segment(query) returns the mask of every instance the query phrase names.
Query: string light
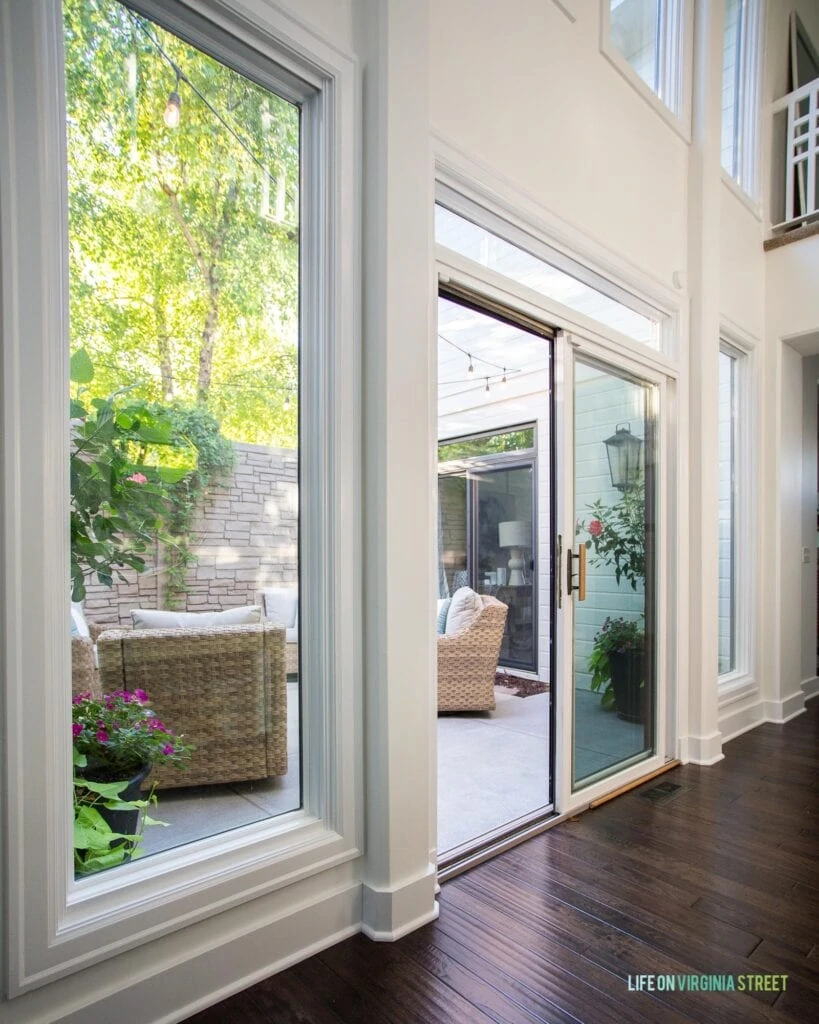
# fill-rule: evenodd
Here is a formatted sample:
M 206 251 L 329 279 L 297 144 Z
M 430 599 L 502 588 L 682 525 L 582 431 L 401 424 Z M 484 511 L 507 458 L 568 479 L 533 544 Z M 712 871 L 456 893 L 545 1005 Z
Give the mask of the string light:
M 286 394 L 283 406 L 284 411 L 289 411 L 291 406 L 290 392 L 288 391 Z
M 506 373 L 506 369 L 504 366 L 503 371 L 503 376 L 501 381 L 501 385 L 502 387 L 506 387 L 507 383 L 508 383 Z
M 488 377 L 485 378 L 486 382 L 485 389 L 484 389 L 487 394 L 490 392 L 490 388 L 489 379 Z
M 470 378 L 474 376 L 474 366 L 473 366 L 471 354 L 468 354 L 468 358 L 469 362 L 468 366 L 467 373 Z
M 180 74 L 178 70 L 176 72 L 176 83 L 175 87 L 169 94 L 163 117 L 164 122 L 167 127 L 174 129 L 178 127 L 180 122 L 181 108 L 181 97 L 179 92 L 180 78 Z

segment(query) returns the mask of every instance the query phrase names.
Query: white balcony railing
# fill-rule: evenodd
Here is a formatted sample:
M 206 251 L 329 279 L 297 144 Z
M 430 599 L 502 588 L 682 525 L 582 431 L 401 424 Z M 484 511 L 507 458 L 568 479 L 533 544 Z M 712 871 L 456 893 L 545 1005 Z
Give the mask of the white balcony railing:
M 775 101 L 771 108 L 775 121 L 787 115 L 785 134 L 784 219 L 774 227 L 785 228 L 819 217 L 819 176 L 816 169 L 819 164 L 819 78 Z

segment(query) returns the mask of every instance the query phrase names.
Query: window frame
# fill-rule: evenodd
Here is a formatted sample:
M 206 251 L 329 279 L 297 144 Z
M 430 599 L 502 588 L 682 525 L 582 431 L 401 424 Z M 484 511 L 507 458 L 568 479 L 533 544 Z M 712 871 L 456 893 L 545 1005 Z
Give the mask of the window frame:
M 734 386 L 732 418 L 734 476 L 732 545 L 733 549 L 733 620 L 734 666 L 730 671 L 720 674 L 717 666 L 717 681 L 720 706 L 745 697 L 756 689 L 753 638 L 755 632 L 754 581 L 756 573 L 753 557 L 738 557 L 739 552 L 751 553 L 758 549 L 754 542 L 756 534 L 756 475 L 752 457 L 753 441 L 757 424 L 752 412 L 755 383 L 756 345 L 749 337 L 737 329 L 722 327 L 718 350 L 734 359 Z
M 300 262 L 301 408 L 300 440 L 301 584 L 309 599 L 302 602 L 302 809 L 190 844 L 75 882 L 71 862 L 70 638 L 68 616 L 68 369 L 67 194 L 61 0 L 0 5 L 0 283 L 3 347 L 3 567 L 2 614 L 6 773 L 3 811 L 5 828 L 6 992 L 11 998 L 264 894 L 274 900 L 266 913 L 276 913 L 275 891 L 357 857 L 361 849 L 361 554 L 360 347 L 358 335 L 359 241 L 358 71 L 355 62 L 288 14 L 266 5 L 262 14 L 213 0 L 182 0 L 171 7 L 156 0 L 126 0 L 131 7 L 302 107 L 302 220 Z
M 720 162 L 722 180 L 751 210 L 761 220 L 760 180 L 761 144 L 761 99 L 762 47 L 764 29 L 763 4 L 758 0 L 739 0 L 741 7 L 741 24 L 738 42 L 736 94 L 734 104 L 734 137 L 731 144 L 735 171 L 729 171 L 722 163 L 722 133 L 721 129 Z
M 690 0 L 658 0 L 660 25 L 658 65 L 659 91 L 653 90 L 635 70 L 611 39 L 610 0 L 600 0 L 600 52 L 638 93 L 685 141 L 690 143 L 692 138 L 692 94 L 693 4 Z

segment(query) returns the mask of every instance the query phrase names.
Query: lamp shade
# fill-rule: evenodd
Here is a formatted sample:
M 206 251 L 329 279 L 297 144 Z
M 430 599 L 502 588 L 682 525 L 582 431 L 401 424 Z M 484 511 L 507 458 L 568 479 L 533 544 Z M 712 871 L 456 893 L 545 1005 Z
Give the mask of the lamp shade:
M 499 531 L 499 546 L 516 548 L 525 547 L 527 548 L 531 546 L 531 526 L 530 522 L 524 521 L 507 521 L 499 523 L 498 527 Z
M 618 424 L 613 435 L 604 441 L 607 453 L 612 486 L 617 489 L 625 492 L 637 484 L 642 468 L 642 457 L 644 441 L 631 433 L 629 424 Z

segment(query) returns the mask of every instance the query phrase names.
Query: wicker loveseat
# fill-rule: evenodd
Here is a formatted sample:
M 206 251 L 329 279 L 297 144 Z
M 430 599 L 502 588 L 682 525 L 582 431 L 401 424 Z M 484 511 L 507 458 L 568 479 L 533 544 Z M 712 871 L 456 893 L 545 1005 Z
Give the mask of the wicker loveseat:
M 491 596 L 483 595 L 481 599 L 483 607 L 474 620 L 461 632 L 438 635 L 437 645 L 438 711 L 472 711 L 495 710 L 494 682 L 507 613 L 507 606 Z
M 155 629 L 113 629 L 102 633 L 97 642 L 101 691 L 144 689 L 148 693 L 158 717 L 196 747 L 186 770 L 156 768 L 150 778 L 160 788 L 249 781 L 287 774 L 287 697 L 285 673 L 285 629 L 266 623 L 262 624 Z

